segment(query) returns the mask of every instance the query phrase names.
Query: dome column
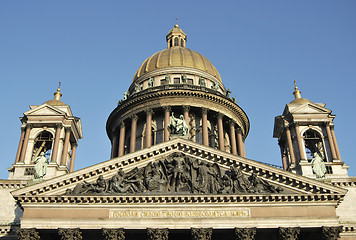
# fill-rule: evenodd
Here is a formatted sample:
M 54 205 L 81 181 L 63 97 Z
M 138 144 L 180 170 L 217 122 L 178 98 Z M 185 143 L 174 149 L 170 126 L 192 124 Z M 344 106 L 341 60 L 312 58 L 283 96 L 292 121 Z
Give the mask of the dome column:
M 223 114 L 219 113 L 217 117 L 218 119 L 218 132 L 219 144 L 219 148 L 221 151 L 225 151 L 225 145 L 224 136 L 223 123 L 222 118 L 223 120 Z
M 189 125 L 189 114 L 190 106 L 185 105 L 184 107 L 183 105 L 183 113 L 184 115 L 183 114 L 186 124 Z
M 206 108 L 202 108 L 202 139 L 203 145 L 208 146 L 209 146 L 208 127 L 207 120 L 207 115 L 208 109 Z
M 171 108 L 170 106 L 167 106 L 163 107 L 165 112 L 164 119 L 164 141 L 168 141 L 170 136 L 170 134 L 168 130 L 168 126 L 170 121 L 170 116 Z
M 52 156 L 51 158 L 51 162 L 57 163 L 55 162 L 57 162 L 58 152 L 60 137 L 61 132 L 62 124 L 57 124 L 56 127 L 56 131 L 54 143 Z
M 131 131 L 130 148 L 130 153 L 135 152 L 136 146 L 136 138 L 137 126 L 137 122 L 138 116 L 136 115 L 132 115 L 131 118 Z
M 116 130 L 113 133 L 112 142 L 111 157 L 112 158 L 116 158 L 118 155 L 118 143 L 119 139 L 118 138 L 118 134 Z
M 65 130 L 65 138 L 63 150 L 62 152 L 61 165 L 64 166 L 66 165 L 66 161 L 67 157 L 69 144 L 70 136 L 70 128 L 66 127 Z
M 146 147 L 150 147 L 152 144 L 152 119 L 153 111 L 152 109 L 148 109 L 147 111 L 146 109 Z
M 326 130 L 329 144 L 332 156 L 332 160 L 337 160 L 337 156 L 336 153 L 333 139 L 331 134 L 330 127 L 330 126 L 327 122 L 326 125 Z
M 30 131 L 32 127 L 31 125 L 27 125 L 25 135 L 22 149 L 19 162 L 24 162 L 27 149 L 27 146 L 29 141 Z
M 285 170 L 289 169 L 288 168 L 287 160 L 285 150 L 285 146 L 283 145 L 279 142 L 278 145 L 279 143 L 281 153 L 283 168 Z
M 77 145 L 78 144 L 74 143 L 72 149 L 71 160 L 70 164 L 70 168 L 69 172 L 73 172 L 74 170 L 74 166 L 76 153 Z
M 233 121 L 231 120 L 229 121 L 230 129 L 230 136 L 231 142 L 232 154 L 237 155 L 236 137 L 235 134 L 235 125 Z
M 290 131 L 289 126 L 287 123 L 285 127 L 287 142 L 288 142 L 288 146 L 290 155 L 291 164 L 295 165 L 296 161 L 295 162 L 295 157 L 292 141 L 291 135 Z
M 336 152 L 336 153 L 338 160 L 342 161 L 341 160 L 341 157 L 339 149 L 336 138 L 334 130 L 334 128 L 332 125 L 331 129 L 331 133 L 333 140 Z
M 21 129 L 21 134 L 19 143 L 17 153 L 15 159 L 15 164 L 20 160 L 21 148 L 22 150 L 25 134 L 25 129 L 23 126 Z
M 246 157 L 244 144 L 242 136 L 242 129 L 240 128 L 239 127 L 237 131 L 238 151 L 238 155 L 242 157 Z
M 295 123 L 294 125 L 296 133 L 296 134 L 298 145 L 299 153 L 301 162 L 302 160 L 306 161 L 305 151 L 304 148 L 304 144 L 302 142 L 300 131 L 298 123 Z
M 123 122 L 121 122 L 120 127 L 120 131 L 119 146 L 118 155 L 119 157 L 123 155 L 124 155 L 125 138 L 125 130 L 126 132 L 125 123 Z

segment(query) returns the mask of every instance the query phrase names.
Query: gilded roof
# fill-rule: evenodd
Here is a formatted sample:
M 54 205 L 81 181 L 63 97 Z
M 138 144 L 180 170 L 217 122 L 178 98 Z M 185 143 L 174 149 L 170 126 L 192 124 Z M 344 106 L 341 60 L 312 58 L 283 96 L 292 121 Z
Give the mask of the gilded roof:
M 46 103 L 53 106 L 62 106 L 66 105 L 66 104 L 59 100 L 51 99 L 53 100 L 49 100 L 44 103 Z
M 218 71 L 208 59 L 197 52 L 184 47 L 177 46 L 175 47 L 168 48 L 154 54 L 150 57 L 145 60 L 137 71 L 133 79 L 133 82 L 138 78 L 147 73 L 155 70 L 160 69 L 171 67 L 186 67 L 198 69 L 206 72 L 210 74 L 215 77 L 222 83 L 220 75 Z

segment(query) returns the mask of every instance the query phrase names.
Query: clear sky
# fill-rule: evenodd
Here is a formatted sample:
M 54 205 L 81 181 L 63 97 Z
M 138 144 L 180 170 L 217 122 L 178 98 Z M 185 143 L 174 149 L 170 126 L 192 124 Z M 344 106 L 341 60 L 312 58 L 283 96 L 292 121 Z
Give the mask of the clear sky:
M 112 0 L 100 1 L 83 0 L 69 1 L 18 1 L 2 0 L 0 4 L 0 69 L 1 133 L 0 144 L 1 158 L 0 179 L 8 178 L 7 169 L 13 164 L 19 140 L 21 123 L 18 118 L 33 105 L 39 105 L 52 98 L 60 80 L 62 84 L 63 102 L 70 105 L 74 115 L 82 119 L 84 137 L 78 145 L 75 170 L 110 159 L 110 143 L 105 130 L 107 118 L 128 88 L 137 69 L 146 58 L 166 47 L 165 36 L 174 25 L 177 16 L 179 25 L 188 36 L 187 47 L 200 53 L 209 59 L 219 71 L 226 88 L 230 88 L 238 103 L 249 116 L 251 127 L 246 143 L 247 157 L 259 161 L 281 165 L 280 151 L 276 140 L 272 136 L 275 116 L 282 114 L 285 105 L 293 100 L 293 82 L 295 78 L 303 96 L 317 103 L 323 103 L 336 114 L 335 131 L 343 161 L 350 166 L 349 175 L 356 176 L 355 150 L 356 50 L 356 0 L 330 1 L 291 0 L 215 1 L 116 1 Z

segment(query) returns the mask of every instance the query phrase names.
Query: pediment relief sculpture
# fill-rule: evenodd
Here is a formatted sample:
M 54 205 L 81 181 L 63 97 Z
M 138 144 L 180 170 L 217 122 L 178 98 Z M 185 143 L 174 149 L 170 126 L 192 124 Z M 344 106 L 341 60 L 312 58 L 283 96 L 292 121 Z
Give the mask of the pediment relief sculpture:
M 125 194 L 129 195 L 134 194 L 236 194 L 261 194 L 278 193 L 283 191 L 282 187 L 277 187 L 269 183 L 253 173 L 249 176 L 245 175 L 240 169 L 233 165 L 227 170 L 222 170 L 218 164 L 201 160 L 187 156 L 182 153 L 176 152 L 160 160 L 152 162 L 148 162 L 145 166 L 139 168 L 137 167 L 125 173 L 122 167 L 116 174 L 106 180 L 101 174 L 94 183 L 85 182 L 79 183 L 72 189 L 67 189 L 66 195 L 110 195 Z

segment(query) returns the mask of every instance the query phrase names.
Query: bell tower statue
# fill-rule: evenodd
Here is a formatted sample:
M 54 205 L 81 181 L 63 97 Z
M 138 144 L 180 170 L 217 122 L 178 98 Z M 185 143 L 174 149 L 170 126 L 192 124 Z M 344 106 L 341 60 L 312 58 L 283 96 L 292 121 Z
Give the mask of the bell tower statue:
M 329 109 L 325 108 L 325 104 L 319 103 L 315 103 L 305 98 L 301 98 L 301 93 L 294 80 L 295 90 L 293 93 L 295 99 L 286 105 L 282 115 L 276 117 L 275 120 L 273 137 L 277 138 L 281 150 L 283 169 L 308 177 L 320 179 L 328 179 L 348 177 L 347 168 L 349 167 L 342 162 L 335 134 L 333 121 L 335 117 Z
M 68 104 L 63 103 L 60 99 L 62 95 L 60 91 L 60 83 L 57 90 L 54 94 L 54 99 L 47 101 L 41 105 L 34 105 L 30 106 L 30 110 L 25 112 L 20 119 L 22 123 L 20 139 L 16 155 L 14 164 L 8 169 L 9 173 L 9 179 L 20 180 L 43 179 L 47 179 L 64 174 L 68 173 L 73 171 L 78 140 L 82 138 L 82 128 L 80 118 L 74 117 Z

